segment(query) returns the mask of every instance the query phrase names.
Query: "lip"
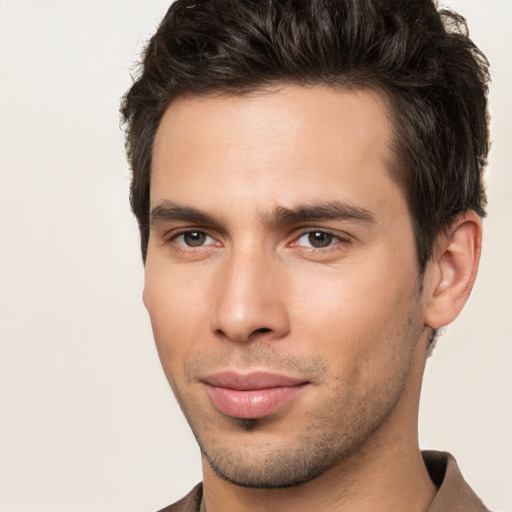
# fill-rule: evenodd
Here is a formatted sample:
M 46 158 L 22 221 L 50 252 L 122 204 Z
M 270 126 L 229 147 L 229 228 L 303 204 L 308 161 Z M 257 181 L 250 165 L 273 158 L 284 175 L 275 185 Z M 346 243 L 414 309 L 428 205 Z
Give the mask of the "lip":
M 261 418 L 270 415 L 295 398 L 306 388 L 309 382 L 306 380 L 280 374 L 261 372 L 254 372 L 246 374 L 229 371 L 209 375 L 202 380 L 212 404 L 222 413 L 231 417 L 249 419 Z

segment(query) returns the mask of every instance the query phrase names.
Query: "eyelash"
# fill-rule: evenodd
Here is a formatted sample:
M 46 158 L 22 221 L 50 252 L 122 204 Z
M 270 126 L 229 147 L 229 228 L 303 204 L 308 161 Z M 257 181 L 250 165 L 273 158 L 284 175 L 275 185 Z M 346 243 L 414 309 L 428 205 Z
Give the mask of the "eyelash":
M 301 233 L 290 245 L 293 247 L 302 247 L 312 252 L 314 251 L 325 252 L 333 248 L 339 244 L 346 245 L 351 242 L 348 238 L 331 232 L 327 230 L 321 229 L 311 229 Z M 311 235 L 321 235 L 326 237 L 330 240 L 327 246 L 321 247 L 314 247 L 311 243 Z M 310 245 L 308 246 L 299 245 L 299 241 L 304 237 L 308 237 Z
M 351 241 L 349 237 L 344 237 L 339 234 L 332 233 L 331 231 L 323 229 L 308 229 L 303 231 L 290 242 L 287 246 L 296 247 L 301 247 L 309 252 L 326 252 L 334 248 L 340 244 L 344 246 L 348 245 Z M 166 238 L 165 244 L 173 244 L 176 251 L 195 252 L 204 248 L 215 244 L 188 245 L 184 242 L 177 242 L 178 239 L 189 234 L 197 233 L 213 240 L 216 239 L 203 229 L 184 229 Z M 323 235 L 330 238 L 330 243 L 324 247 L 319 247 L 299 245 L 299 241 L 306 236 L 310 237 L 318 234 Z
M 204 244 L 196 246 L 188 245 L 183 241 L 182 243 L 176 241 L 181 237 L 183 237 L 189 234 L 197 233 L 213 240 L 215 240 L 206 230 L 200 229 L 185 229 L 175 233 L 165 239 L 166 244 L 170 244 L 174 245 L 175 250 L 180 251 L 195 251 L 205 247 L 205 245 L 212 245 L 210 244 Z

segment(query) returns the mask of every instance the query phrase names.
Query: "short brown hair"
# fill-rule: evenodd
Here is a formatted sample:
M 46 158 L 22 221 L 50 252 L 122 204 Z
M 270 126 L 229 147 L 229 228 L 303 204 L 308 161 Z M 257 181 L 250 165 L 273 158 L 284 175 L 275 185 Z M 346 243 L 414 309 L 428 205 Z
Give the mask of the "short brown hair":
M 390 101 L 394 120 L 394 147 L 397 163 L 392 175 L 403 188 L 413 220 L 420 272 L 431 257 L 436 236 L 453 222 L 458 214 L 471 209 L 484 216 L 486 203 L 482 172 L 488 151 L 487 85 L 489 80 L 487 59 L 470 39 L 465 19 L 451 11 L 438 11 L 432 0 L 177 0 L 172 5 L 146 48 L 138 77 L 123 99 L 121 111 L 126 127 L 126 149 L 133 173 L 131 185 L 131 205 L 140 226 L 142 255 L 145 261 L 149 236 L 149 210 L 152 150 L 155 134 L 165 110 L 176 97 L 183 95 L 240 94 L 281 84 L 316 85 L 347 89 L 375 89 L 383 91 Z

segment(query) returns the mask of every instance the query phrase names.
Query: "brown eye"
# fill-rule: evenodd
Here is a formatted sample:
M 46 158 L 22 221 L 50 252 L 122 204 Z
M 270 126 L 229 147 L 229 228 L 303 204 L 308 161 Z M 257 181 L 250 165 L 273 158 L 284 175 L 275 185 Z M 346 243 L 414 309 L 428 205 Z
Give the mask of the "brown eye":
M 184 244 L 190 247 L 196 247 L 204 245 L 207 239 L 207 235 L 205 233 L 198 231 L 190 231 L 181 234 L 180 236 L 182 239 Z
M 343 251 L 347 249 L 351 242 L 349 235 L 344 236 L 344 233 L 338 235 L 327 230 L 317 229 L 311 229 L 308 231 L 303 231 L 301 235 L 291 242 L 289 246 L 302 249 L 301 255 L 320 258 L 331 257 L 335 252 L 338 256 Z
M 311 247 L 318 248 L 324 248 L 330 246 L 337 237 L 325 232 L 319 231 L 315 231 L 308 234 L 308 242 Z

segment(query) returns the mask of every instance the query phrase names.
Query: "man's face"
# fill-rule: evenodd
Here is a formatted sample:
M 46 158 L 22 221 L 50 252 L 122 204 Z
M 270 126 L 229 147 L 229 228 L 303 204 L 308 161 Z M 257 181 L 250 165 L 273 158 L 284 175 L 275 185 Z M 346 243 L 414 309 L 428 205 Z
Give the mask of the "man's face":
M 397 415 L 414 415 L 408 389 L 417 385 L 421 365 L 416 365 L 418 340 L 427 338 L 411 219 L 402 192 L 389 173 L 393 158 L 390 148 L 391 128 L 385 101 L 375 92 L 342 92 L 320 87 L 290 87 L 238 97 L 221 96 L 177 99 L 166 112 L 156 135 L 151 184 L 152 223 L 146 264 L 145 303 L 151 317 L 156 342 L 165 373 L 201 447 L 205 462 L 224 478 L 245 486 L 278 487 L 302 483 L 341 463 L 385 430 L 389 439 L 395 424 L 403 426 L 410 418 L 391 419 Z

